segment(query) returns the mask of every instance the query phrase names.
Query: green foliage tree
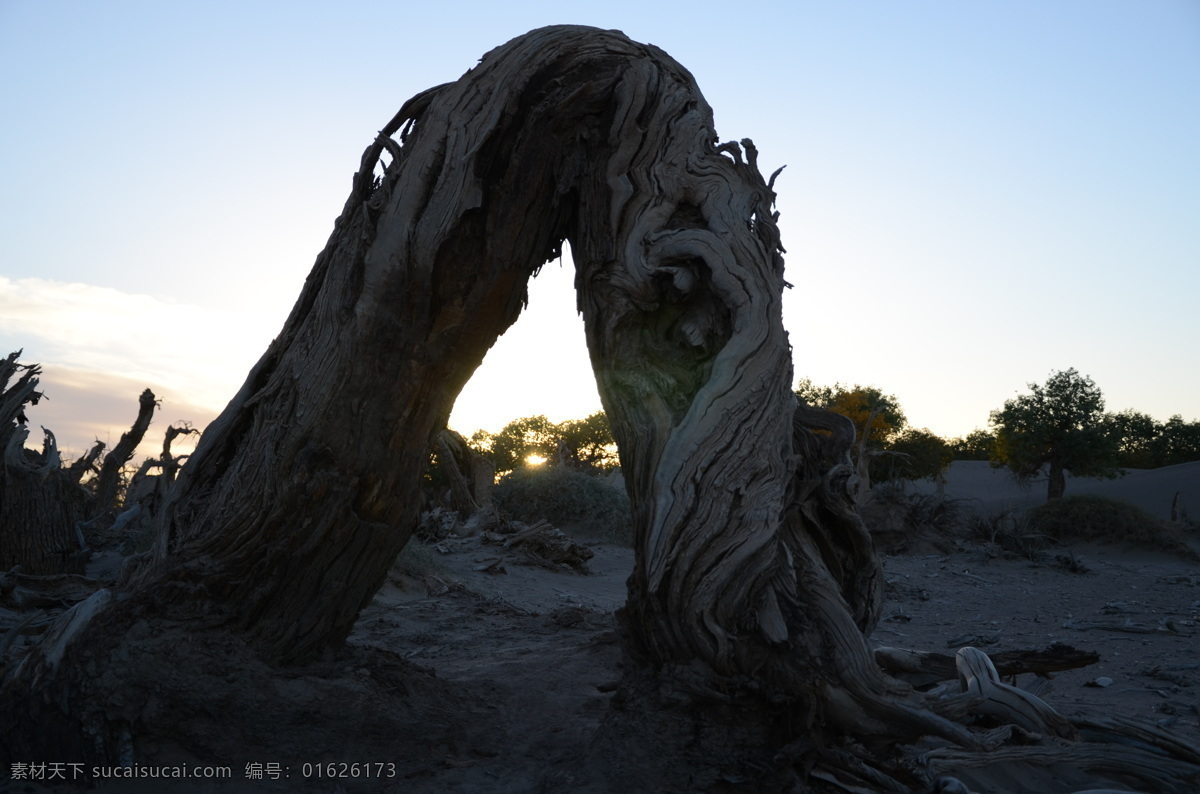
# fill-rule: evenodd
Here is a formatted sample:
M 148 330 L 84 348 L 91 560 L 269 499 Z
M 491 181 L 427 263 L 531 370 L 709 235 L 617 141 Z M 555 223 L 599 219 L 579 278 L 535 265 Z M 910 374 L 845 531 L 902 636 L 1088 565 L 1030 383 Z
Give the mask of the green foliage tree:
M 867 483 L 895 480 L 937 479 L 943 475 L 954 455 L 948 443 L 927 429 L 908 428 L 906 417 L 896 397 L 885 393 L 877 387 L 857 385 L 847 386 L 837 383 L 832 386 L 818 386 L 806 378 L 799 381 L 794 390 L 797 397 L 809 405 L 827 409 L 847 417 L 855 427 L 857 442 L 855 452 L 860 475 Z
M 529 456 L 538 456 L 549 460 L 556 450 L 556 426 L 544 415 L 514 419 L 494 435 L 483 430 L 475 431 L 470 440 L 472 446 L 491 460 L 495 466 L 497 474 L 511 471 L 524 464 Z
M 490 459 L 495 466 L 497 474 L 504 474 L 525 465 L 532 456 L 544 459 L 552 465 L 562 463 L 582 471 L 600 471 L 614 468 L 617 464 L 617 452 L 606 415 L 601 411 L 581 420 L 569 420 L 556 424 L 543 415 L 513 420 L 497 433 L 493 434 L 483 430 L 475 431 L 470 440 L 472 447 Z
M 986 461 L 991 459 L 996 438 L 994 432 L 977 428 L 964 437 L 956 438 L 949 442 L 955 460 L 969 460 Z
M 1148 415 L 1130 409 L 1118 413 L 1108 415 L 1105 420 L 1108 431 L 1118 445 L 1119 464 L 1124 467 L 1137 468 L 1154 468 L 1162 464 L 1156 460 L 1156 441 L 1161 433 L 1161 425 Z
M 1200 460 L 1200 422 L 1185 422 L 1180 415 L 1175 415 L 1165 422 L 1158 422 L 1148 415 L 1130 409 L 1120 413 L 1109 415 L 1106 419 L 1109 429 L 1119 446 L 1119 464 L 1131 468 L 1155 468 Z
M 1006 401 L 1003 408 L 992 412 L 990 418 L 996 437 L 991 460 L 997 467 L 1006 466 L 1020 479 L 1029 480 L 1048 470 L 1047 500 L 1060 498 L 1065 490 L 1065 473 L 1068 469 L 1077 476 L 1118 477 L 1119 444 L 1104 414 L 1104 400 L 1101 392 L 1092 379 L 1071 368 L 1052 373 L 1044 385 L 1028 383 L 1031 393 Z
M 809 378 L 803 378 L 796 384 L 794 394 L 809 405 L 828 409 L 847 417 L 855 426 L 856 438 L 862 439 L 865 435 L 869 448 L 882 449 L 887 441 L 906 426 L 907 420 L 895 396 L 885 394 L 878 387 L 861 385 L 845 386 L 837 382 L 832 386 L 815 386 Z
M 617 450 L 606 414 L 602 411 L 598 411 L 584 419 L 563 421 L 556 426 L 557 437 L 566 446 L 558 448 L 569 457 L 569 461 L 575 468 L 586 471 L 610 470 L 618 465 Z
M 902 479 L 915 480 L 926 479 L 939 480 L 955 457 L 953 449 L 948 442 L 927 429 L 907 428 L 895 436 L 888 444 L 887 449 L 894 454 L 881 457 L 877 463 L 882 464 L 886 461 L 889 468 L 888 473 L 872 471 L 872 480 Z
M 1200 421 L 1185 422 L 1178 413 L 1157 427 L 1158 433 L 1151 445 L 1153 460 L 1156 466 L 1168 466 L 1200 460 Z

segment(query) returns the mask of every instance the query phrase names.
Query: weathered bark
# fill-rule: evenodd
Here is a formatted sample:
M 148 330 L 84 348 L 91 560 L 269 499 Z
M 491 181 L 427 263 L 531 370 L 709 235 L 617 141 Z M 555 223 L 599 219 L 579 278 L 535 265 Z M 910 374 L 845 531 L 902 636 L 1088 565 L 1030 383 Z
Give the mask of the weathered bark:
M 63 476 L 48 476 L 44 478 L 32 473 L 9 469 L 0 480 L 0 571 L 19 566 L 27 574 L 82 573 L 85 560 L 84 550 L 76 530 L 77 525 L 85 519 L 88 505 L 88 494 L 80 487 Z
M 160 511 L 157 545 L 120 599 L 104 590 L 78 606 L 9 681 L 0 708 L 19 715 L 21 749 L 53 747 L 88 757 L 113 757 L 142 718 L 127 702 L 108 710 L 105 690 L 80 670 L 111 667 L 129 627 L 173 622 L 194 633 L 207 628 L 244 640 L 275 665 L 309 662 L 342 642 L 416 524 L 421 471 L 461 387 L 525 302 L 527 279 L 569 239 L 590 354 L 631 497 L 637 555 L 622 623 L 635 691 L 642 671 L 685 683 L 704 702 L 749 702 L 748 719 L 766 721 L 758 706 L 787 711 L 781 742 L 840 734 L 898 739 L 936 733 L 968 748 L 983 745 L 969 730 L 930 709 L 923 696 L 879 670 L 865 638 L 879 616 L 881 576 L 869 535 L 854 510 L 853 433 L 827 415 L 797 404 L 791 390 L 791 352 L 781 319 L 783 268 L 771 183 L 762 177 L 751 142 L 719 144 L 710 112 L 690 74 L 661 51 L 612 32 L 562 26 L 535 31 L 493 51 L 459 81 L 429 90 L 408 101 L 364 154 L 347 203 L 286 324 L 220 417 L 211 424 Z M 60 693 L 69 692 L 74 712 L 62 711 Z M 958 700 L 943 710 L 962 716 Z
M 722 573 L 750 592 L 732 592 L 719 620 L 776 598 L 765 585 L 783 548 L 772 540 L 791 475 L 789 443 L 792 406 L 788 349 L 779 314 L 782 269 L 770 207 L 771 191 L 735 144 L 717 147 L 709 111 L 689 74 L 661 52 L 613 34 L 563 27 L 520 38 L 493 53 L 463 79 L 410 100 L 365 155 L 345 209 L 288 322 L 224 413 L 207 430 L 164 510 L 158 546 L 135 595 L 162 609 L 178 603 L 193 611 L 199 590 L 229 596 L 205 599 L 214 620 L 244 633 L 276 661 L 304 661 L 342 640 L 415 524 L 417 476 L 456 395 L 494 340 L 519 314 L 528 277 L 570 238 L 579 270 L 580 300 L 601 385 L 623 422 L 622 445 L 642 503 L 668 498 L 673 477 L 685 481 L 709 450 L 690 447 L 718 424 L 733 431 L 724 444 L 737 451 L 712 470 L 713 510 L 701 522 L 751 540 L 750 569 Z M 666 534 L 683 515 L 643 515 L 651 571 L 665 568 Z M 679 635 L 683 647 L 711 646 L 696 624 Z M 738 268 L 762 263 L 744 287 Z M 728 389 L 754 391 L 755 399 L 721 396 Z M 381 178 L 373 177 L 381 157 L 391 158 Z M 740 501 L 732 516 L 720 500 Z M 687 493 L 669 496 L 682 507 Z
M 565 88 L 554 83 L 562 69 L 589 70 L 598 58 L 610 84 L 623 59 L 596 45 L 578 55 L 572 46 L 587 36 L 560 36 L 552 42 L 524 40 L 484 62 L 458 83 L 432 90 L 410 100 L 364 155 L 350 198 L 288 321 L 231 404 L 206 431 L 163 511 L 161 534 L 132 601 L 193 612 L 198 600 L 210 607 L 208 618 L 244 633 L 270 658 L 284 663 L 310 659 L 344 639 L 360 609 L 369 601 L 416 522 L 419 473 L 457 394 L 498 335 L 515 320 L 524 302 L 526 279 L 556 253 L 571 213 L 570 170 L 582 167 L 573 133 L 560 137 L 550 110 L 562 107 L 568 127 L 598 102 L 581 70 Z M 373 171 L 384 156 L 392 158 L 379 181 Z
M 639 61 L 619 84 L 603 167 L 587 175 L 580 190 L 579 230 L 570 235 L 588 344 L 600 391 L 617 442 L 633 509 L 637 561 L 623 618 L 630 653 L 645 666 L 695 668 L 715 692 L 737 679 L 755 681 L 764 699 L 796 699 L 805 721 L 894 735 L 939 733 L 969 744 L 965 731 L 922 708 L 919 700 L 882 676 L 872 659 L 864 635 L 878 617 L 878 566 L 867 532 L 854 511 L 849 445 L 828 447 L 826 460 L 807 459 L 796 452 L 809 446 L 811 409 L 799 409 L 791 389 L 791 351 L 782 323 L 783 262 L 772 206 L 774 193 L 757 168 L 757 153 L 751 143 L 717 145 L 709 110 L 689 74 L 672 65 Z

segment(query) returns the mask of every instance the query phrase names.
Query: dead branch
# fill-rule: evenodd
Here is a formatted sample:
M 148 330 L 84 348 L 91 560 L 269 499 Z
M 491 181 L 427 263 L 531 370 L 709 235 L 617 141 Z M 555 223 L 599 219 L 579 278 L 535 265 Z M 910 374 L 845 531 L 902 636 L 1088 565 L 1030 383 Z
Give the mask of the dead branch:
M 9 435 L 15 427 L 26 425 L 28 421 L 24 413 L 24 405 L 36 405 L 44 395 L 36 390 L 41 369 L 38 365 L 23 365 L 17 362 L 22 351 L 18 350 L 12 353 L 0 363 L 0 442 L 6 449 L 9 444 Z M 9 386 L 10 379 L 23 369 L 24 373 L 13 385 Z
M 96 463 L 106 446 L 104 442 L 97 440 L 91 449 L 70 465 L 65 473 L 74 483 L 80 483 L 85 475 L 89 472 L 100 474 Z
M 1098 662 L 1101 655 L 1092 651 L 1081 651 L 1067 645 L 1057 643 L 1043 649 L 1004 651 L 989 655 L 1000 676 L 1009 677 L 1030 673 L 1045 676 L 1051 673 L 1084 667 Z M 957 658 L 948 654 L 880 646 L 873 651 L 876 662 L 891 675 L 900 678 L 917 687 L 958 678 Z
M 109 512 L 115 507 L 120 481 L 121 470 L 131 458 L 149 426 L 157 404 L 154 394 L 150 389 L 145 389 L 139 398 L 139 412 L 130 430 L 123 434 L 118 442 L 106 456 L 100 470 L 91 513 L 93 517 Z

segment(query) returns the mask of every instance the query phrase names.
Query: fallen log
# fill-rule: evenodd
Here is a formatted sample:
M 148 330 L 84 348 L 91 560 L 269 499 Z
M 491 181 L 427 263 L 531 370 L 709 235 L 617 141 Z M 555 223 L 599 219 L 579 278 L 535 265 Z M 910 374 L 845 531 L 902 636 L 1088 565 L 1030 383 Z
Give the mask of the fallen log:
M 1010 677 L 1027 673 L 1048 676 L 1052 673 L 1081 668 L 1098 662 L 1101 656 L 1097 652 L 1080 650 L 1062 643 L 1055 643 L 1043 649 L 1003 651 L 989 655 L 1000 677 Z M 891 675 L 918 687 L 922 687 L 954 679 L 958 676 L 958 667 L 955 656 L 941 653 L 886 647 L 875 648 L 875 661 Z
M 1054 735 L 1068 739 L 1076 739 L 1079 733 L 1070 722 L 1037 696 L 1029 692 L 1002 682 L 996 668 L 986 654 L 970 646 L 959 649 L 956 655 L 956 663 L 963 694 L 979 701 L 975 707 L 978 713 L 995 718 L 1003 724 L 1015 725 L 1027 731 Z

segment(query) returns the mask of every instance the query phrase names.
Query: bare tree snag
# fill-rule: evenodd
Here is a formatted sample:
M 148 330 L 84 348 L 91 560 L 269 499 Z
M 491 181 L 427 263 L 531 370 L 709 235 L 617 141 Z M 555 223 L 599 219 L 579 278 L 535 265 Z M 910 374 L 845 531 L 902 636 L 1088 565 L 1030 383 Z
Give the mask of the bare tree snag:
M 83 564 L 82 550 L 75 528 L 85 515 L 89 495 L 70 477 L 64 475 L 53 432 L 43 428 L 44 442 L 40 453 L 24 448 L 29 432 L 25 406 L 37 404 L 43 395 L 38 391 L 40 366 L 18 364 L 19 350 L 0 362 L 0 480 L 0 572 L 18 566 L 27 574 L 81 573 Z
M 24 447 L 29 434 L 25 405 L 36 405 L 43 395 L 38 389 L 41 366 L 18 364 L 19 350 L 0 362 L 0 449 L 4 450 L 0 470 L 0 571 L 19 565 L 26 574 L 82 573 L 88 549 L 83 531 L 99 519 L 108 519 L 118 497 L 121 470 L 130 459 L 149 425 L 156 403 L 149 388 L 141 395 L 139 416 L 132 427 L 106 457 L 98 472 L 94 465 L 105 446 L 100 442 L 68 467 L 63 466 L 53 432 L 43 427 L 44 441 L 40 454 Z M 86 472 L 97 471 L 97 484 L 91 490 L 79 485 Z M 20 372 L 21 376 L 10 386 L 10 381 Z
M 154 503 L 149 512 L 157 514 L 158 506 L 166 497 L 188 455 L 178 456 L 174 455 L 171 448 L 175 440 L 182 435 L 198 435 L 200 431 L 185 423 L 181 425 L 170 425 L 165 433 L 161 453 L 158 458 L 146 458 L 130 479 L 124 501 L 124 507 L 126 511 L 150 498 Z M 160 472 L 154 476 L 150 472 L 156 469 Z
M 41 367 L 34 365 L 22 365 L 18 361 L 22 351 L 14 351 L 0 363 L 0 450 L 6 463 L 23 468 L 28 468 L 23 451 L 23 441 L 28 437 L 27 420 L 24 409 L 26 405 L 36 405 L 43 395 L 36 390 Z M 23 372 L 15 382 L 11 383 L 15 375 Z
M 81 525 L 83 531 L 98 533 L 107 540 L 135 541 L 133 546 L 152 533 L 154 520 L 172 485 L 187 455 L 177 456 L 171 452 L 172 443 L 181 435 L 200 434 L 197 430 L 185 424 L 169 426 L 164 434 L 162 449 L 159 457 L 144 459 L 129 479 L 122 498 L 120 512 L 116 513 L 110 508 L 94 514 L 93 518 Z
M 824 413 L 797 404 L 792 392 L 791 350 L 782 323 L 783 264 L 771 180 L 763 179 L 752 142 L 720 143 L 707 105 L 690 73 L 663 52 L 611 31 L 557 26 L 531 32 L 495 49 L 461 79 L 410 98 L 365 152 L 345 207 L 286 324 L 222 414 L 208 427 L 159 512 L 157 545 L 119 596 L 102 590 L 73 609 L 3 685 L 0 713 L 14 728 L 14 751 L 113 760 L 166 709 L 132 697 L 116 702 L 111 689 L 137 654 L 170 653 L 163 632 L 185 632 L 191 647 L 250 647 L 274 666 L 310 664 L 340 646 L 416 525 L 421 473 L 461 387 L 524 305 L 528 278 L 570 241 L 589 351 L 632 502 L 637 557 L 621 622 L 630 664 L 621 699 L 635 719 L 612 718 L 611 742 L 663 728 L 683 745 L 717 749 L 735 726 L 766 750 L 764 766 L 778 781 L 799 771 L 849 790 L 909 790 L 924 779 L 879 748 L 933 734 L 963 749 L 951 771 L 1002 740 L 965 726 L 970 708 L 1013 699 L 985 671 L 969 696 L 939 701 L 882 672 L 865 637 L 879 616 L 881 576 L 869 535 L 854 509 L 853 432 Z M 1016 711 L 1033 725 L 1041 711 L 1024 700 Z
M 157 405 L 156 398 L 150 389 L 145 389 L 139 398 L 139 412 L 130 430 L 123 433 L 119 441 L 105 457 L 99 473 L 95 494 L 93 516 L 110 511 L 116 506 L 121 472 L 124 466 L 129 462 L 148 429 Z
M 80 483 L 89 472 L 99 475 L 99 470 L 96 463 L 106 446 L 104 442 L 97 440 L 88 452 L 83 455 L 78 459 L 66 470 L 66 474 L 76 483 Z

